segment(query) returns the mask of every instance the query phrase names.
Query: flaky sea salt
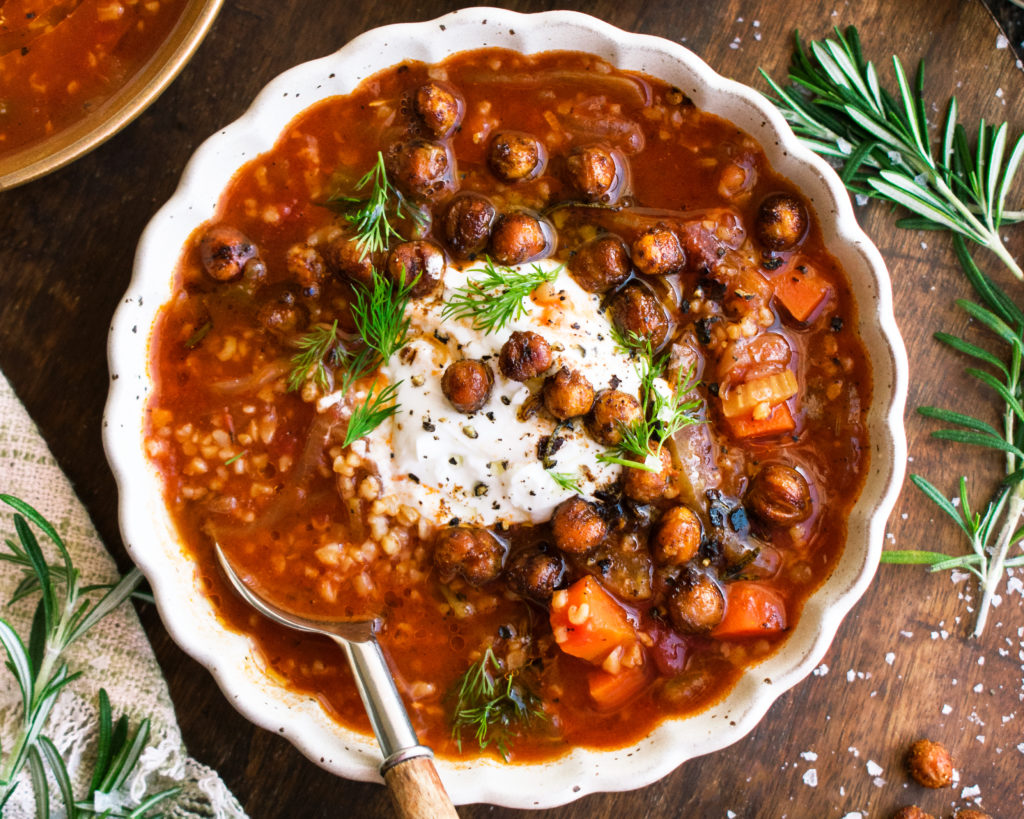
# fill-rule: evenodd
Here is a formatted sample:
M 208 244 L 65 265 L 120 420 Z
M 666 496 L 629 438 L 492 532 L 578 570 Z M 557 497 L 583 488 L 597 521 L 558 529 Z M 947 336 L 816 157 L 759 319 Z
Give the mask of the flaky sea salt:
M 802 776 L 804 784 L 810 787 L 816 787 L 818 783 L 817 770 L 812 768 L 806 771 Z

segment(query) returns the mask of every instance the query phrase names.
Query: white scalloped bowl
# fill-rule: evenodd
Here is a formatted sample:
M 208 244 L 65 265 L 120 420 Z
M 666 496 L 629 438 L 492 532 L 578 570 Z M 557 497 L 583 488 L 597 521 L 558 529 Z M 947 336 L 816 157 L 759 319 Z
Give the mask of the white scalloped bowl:
M 828 165 L 800 145 L 782 117 L 754 90 L 719 76 L 690 51 L 668 40 L 625 32 L 578 12 L 554 12 L 526 15 L 488 8 L 462 10 L 433 21 L 384 27 L 361 35 L 333 55 L 295 67 L 268 84 L 243 117 L 207 140 L 190 160 L 176 193 L 151 220 L 138 246 L 133 279 L 113 321 L 109 343 L 111 386 L 104 424 L 104 443 L 120 488 L 120 522 L 128 550 L 149 579 L 165 626 L 182 648 L 210 669 L 226 695 L 248 719 L 291 740 L 307 757 L 333 773 L 352 779 L 378 781 L 379 754 L 372 738 L 341 728 L 309 697 L 290 692 L 268 678 L 254 658 L 248 637 L 226 630 L 197 586 L 195 573 L 161 497 L 161 479 L 142 451 L 145 412 L 152 388 L 148 339 L 161 305 L 169 299 L 176 262 L 191 230 L 213 215 L 218 198 L 239 166 L 270 148 L 287 122 L 316 100 L 347 93 L 368 76 L 409 58 L 432 63 L 466 49 L 493 46 L 528 52 L 570 49 L 595 53 L 623 68 L 642 71 L 678 86 L 702 108 L 734 122 L 761 142 L 773 167 L 800 187 L 816 211 L 828 246 L 850 278 L 859 309 L 858 330 L 873 364 L 873 397 L 868 416 L 871 446 L 871 470 L 849 521 L 847 543 L 835 571 L 807 601 L 799 622 L 779 651 L 746 672 L 729 695 L 710 709 L 684 719 L 668 719 L 640 742 L 617 751 L 577 750 L 545 764 L 505 765 L 495 760 L 438 761 L 441 775 L 455 803 L 486 802 L 521 808 L 551 807 L 592 792 L 634 789 L 658 780 L 688 759 L 726 747 L 751 731 L 778 696 L 808 675 L 823 657 L 841 621 L 868 586 L 878 563 L 885 525 L 902 482 L 906 447 L 902 418 L 906 394 L 906 356 L 892 313 L 890 282 L 882 258 L 859 227 L 843 185 Z

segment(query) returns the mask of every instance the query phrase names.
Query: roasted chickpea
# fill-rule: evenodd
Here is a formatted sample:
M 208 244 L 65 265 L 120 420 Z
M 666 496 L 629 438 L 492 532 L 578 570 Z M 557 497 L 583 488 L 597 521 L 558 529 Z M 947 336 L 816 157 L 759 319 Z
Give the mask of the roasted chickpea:
M 935 819 L 935 817 L 927 813 L 915 805 L 903 807 L 893 815 L 892 819 Z
M 746 505 L 752 514 L 765 523 L 778 526 L 789 526 L 806 520 L 812 511 L 809 487 L 803 476 L 794 468 L 781 464 L 767 464 L 752 479 L 746 494 Z
M 517 265 L 549 254 L 552 247 L 554 233 L 544 220 L 523 211 L 502 215 L 495 224 L 491 237 L 491 249 L 494 260 L 503 265 Z
M 263 304 L 258 311 L 257 318 L 262 325 L 279 337 L 285 337 L 293 334 L 305 326 L 308 316 L 307 312 L 297 301 L 294 294 L 289 291 L 283 291 L 276 300 Z
M 631 283 L 614 296 L 611 307 L 612 319 L 625 336 L 633 334 L 639 337 L 649 339 L 654 348 L 659 347 L 665 340 L 669 327 L 669 321 L 666 309 L 660 299 L 643 284 Z
M 602 541 L 607 533 L 607 525 L 595 505 L 576 495 L 560 503 L 556 509 L 551 521 L 553 539 L 556 547 L 565 553 L 581 555 L 590 551 Z
M 593 293 L 603 293 L 616 287 L 629 277 L 631 266 L 629 252 L 622 240 L 613 235 L 603 235 L 591 240 L 580 247 L 569 259 L 568 268 L 572 276 L 583 289 Z
M 774 251 L 787 251 L 792 249 L 801 241 L 807 230 L 808 220 L 807 210 L 799 199 L 788 193 L 772 194 L 764 199 L 759 207 L 755 224 L 755 236 L 764 248 Z
M 457 575 L 461 575 L 466 581 L 475 586 L 480 586 L 496 578 L 501 572 L 507 549 L 504 545 L 485 529 L 466 527 L 449 527 L 440 532 L 435 543 L 433 559 L 442 582 L 448 583 Z
M 523 332 L 517 331 L 512 333 L 501 349 L 499 359 L 499 369 L 505 377 L 515 381 L 524 382 L 541 374 L 551 367 L 552 361 L 551 349 L 547 341 L 539 334 L 529 331 Z
M 463 258 L 472 257 L 484 249 L 487 245 L 497 213 L 493 204 L 484 196 L 474 193 L 463 193 L 452 200 L 444 217 L 443 226 L 446 239 L 449 247 L 455 255 Z
M 681 505 L 669 509 L 661 518 L 650 541 L 650 549 L 655 561 L 662 565 L 682 565 L 696 556 L 702 539 L 702 524 L 696 513 L 689 506 Z
M 949 751 L 943 744 L 926 739 L 920 739 L 913 743 L 908 751 L 905 761 L 908 772 L 913 779 L 923 786 L 930 788 L 941 788 L 949 786 L 952 782 L 953 768 L 953 761 Z
M 431 81 L 417 89 L 414 99 L 414 109 L 424 126 L 437 138 L 449 137 L 461 124 L 464 111 L 464 104 L 460 95 L 447 84 Z
M 239 230 L 225 225 L 216 225 L 207 229 L 199 243 L 200 261 L 206 273 L 216 281 L 225 282 L 239 278 L 242 274 L 245 264 L 251 259 L 257 257 L 258 253 L 256 246 Z
M 472 359 L 465 359 L 449 364 L 442 377 L 441 384 L 443 393 L 456 410 L 463 413 L 473 413 L 482 408 L 490 397 L 494 379 L 493 372 L 490 366 L 484 362 Z
M 622 175 L 620 169 L 620 161 L 613 149 L 598 145 L 580 146 L 573 149 L 566 158 L 566 168 L 573 186 L 590 201 L 613 202 L 622 186 Z
M 455 161 L 444 144 L 420 139 L 414 139 L 407 142 L 396 143 L 390 146 L 386 153 L 386 163 L 389 173 L 403 193 L 412 198 L 423 200 L 435 199 L 453 191 L 455 186 Z
M 668 601 L 670 619 L 676 631 L 685 634 L 700 634 L 709 632 L 722 621 L 725 611 L 725 601 L 721 590 L 715 581 L 706 575 L 694 572 L 683 576 L 678 587 L 673 592 Z
M 542 390 L 543 401 L 546 408 L 555 418 L 562 420 L 583 415 L 589 412 L 593 404 L 595 395 L 593 387 L 583 375 L 576 371 L 563 366 L 554 374 L 546 378 Z
M 617 446 L 622 440 L 622 429 L 629 426 L 642 419 L 642 409 L 637 397 L 619 390 L 604 390 L 597 395 L 586 421 L 587 427 L 591 435 L 597 442 L 607 446 Z
M 298 283 L 303 290 L 303 294 L 312 297 L 319 295 L 321 283 L 325 273 L 325 266 L 323 258 L 316 248 L 307 243 L 299 243 L 288 248 L 285 255 L 286 268 L 291 279 Z
M 684 268 L 686 263 L 685 254 L 677 233 L 665 225 L 659 224 L 642 233 L 633 243 L 631 253 L 633 263 L 636 268 L 647 275 L 665 275 L 677 272 Z
M 412 297 L 419 298 L 429 295 L 437 289 L 443 278 L 446 267 L 444 252 L 436 243 L 428 240 L 400 242 L 392 248 L 387 264 L 387 272 L 393 282 L 403 281 L 407 284 L 416 281 L 410 292 Z
M 954 815 L 953 819 L 992 819 L 991 815 L 982 811 L 974 809 L 959 809 Z
M 672 472 L 672 463 L 670 454 L 667 446 L 662 446 L 660 453 L 661 469 L 656 472 L 638 468 L 625 467 L 624 485 L 623 490 L 626 496 L 643 503 L 649 503 L 663 496 L 668 487 Z
M 339 234 L 321 246 L 321 254 L 329 270 L 336 274 L 366 285 L 371 285 L 375 264 L 375 257 L 354 238 Z
M 518 553 L 511 561 L 506 570 L 506 576 L 509 587 L 521 595 L 541 603 L 547 603 L 557 589 L 564 585 L 566 568 L 564 559 L 559 554 L 549 554 L 537 549 L 528 549 Z
M 489 165 L 494 174 L 504 182 L 519 182 L 535 178 L 543 172 L 547 157 L 545 148 L 539 140 L 532 136 L 524 133 L 508 131 L 499 133 L 492 140 L 488 156 Z

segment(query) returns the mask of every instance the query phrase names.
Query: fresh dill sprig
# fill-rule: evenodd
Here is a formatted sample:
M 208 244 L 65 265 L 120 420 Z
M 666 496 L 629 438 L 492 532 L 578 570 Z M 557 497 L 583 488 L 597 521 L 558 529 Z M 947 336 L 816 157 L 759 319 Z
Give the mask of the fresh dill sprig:
M 450 720 L 453 738 L 461 752 L 463 730 L 471 729 L 481 749 L 485 749 L 492 743 L 503 758 L 508 761 L 511 738 L 519 727 L 530 724 L 534 719 L 547 719 L 539 699 L 523 682 L 520 675 L 514 671 L 507 671 L 489 646 L 479 661 L 471 665 L 449 693 L 448 698 L 454 701 Z
M 559 487 L 582 495 L 583 491 L 580 485 L 581 476 L 577 473 L 575 474 L 558 472 L 550 468 L 545 470 L 546 472 Z
M 972 240 L 993 252 L 1017 278 L 1024 278 L 1021 267 L 1004 246 L 998 230 L 1003 223 L 1023 220 L 1024 214 L 1004 210 L 1007 195 L 1024 153 L 1024 136 L 1009 145 L 1007 124 L 992 127 L 982 120 L 977 130 L 975 151 L 970 151 L 966 130 L 959 124 L 957 98 L 951 97 L 942 125 L 938 156 L 934 152 L 928 130 L 923 60 L 919 65 L 913 88 L 898 57 L 891 58 L 898 87 L 898 98 L 881 86 L 874 65 L 864 59 L 856 29 L 850 26 L 845 33 L 836 28 L 836 38 L 811 43 L 807 52 L 797 32 L 789 80 L 800 89 L 796 92 L 784 89 L 762 70 L 762 74 L 776 96 L 772 100 L 800 138 L 811 149 L 842 165 L 842 179 L 851 191 L 902 205 L 917 216 L 897 223 L 915 229 L 948 230 Z
M 299 352 L 291 358 L 292 367 L 287 380 L 287 388 L 290 392 L 299 390 L 308 377 L 325 393 L 329 392 L 332 386 L 332 370 L 341 365 L 345 355 L 338 336 L 338 322 L 335 320 L 330 327 L 322 324 L 316 326 L 297 341 Z
M 649 456 L 660 458 L 663 442 L 685 427 L 699 423 L 700 398 L 686 398 L 696 386 L 695 367 L 691 366 L 684 377 L 682 367 L 678 370 L 675 384 L 664 390 L 656 382 L 667 366 L 668 354 L 655 357 L 650 340 L 633 334 L 627 338 L 618 333 L 614 337 L 623 350 L 631 352 L 637 356 L 636 370 L 641 382 L 639 391 L 641 414 L 637 420 L 629 424 L 618 424 L 622 439 L 615 447 L 598 455 L 598 461 L 649 471 L 659 471 L 661 467 L 657 460 L 653 465 L 648 462 Z
M 473 329 L 487 333 L 493 333 L 502 329 L 510 322 L 519 319 L 527 313 L 525 301 L 534 290 L 541 285 L 555 280 L 561 270 L 561 265 L 546 272 L 540 265 L 535 264 L 529 270 L 519 271 L 507 266 L 497 265 L 489 258 L 485 258 L 484 266 L 468 272 L 484 274 L 481 278 L 467 280 L 466 284 L 455 291 L 442 310 L 442 318 L 459 320 L 471 317 Z
M 401 193 L 389 180 L 382 152 L 378 151 L 376 161 L 373 166 L 354 186 L 358 193 L 369 187 L 368 196 L 362 197 L 335 194 L 328 198 L 324 204 L 344 217 L 356 229 L 355 237 L 361 251 L 361 259 L 369 253 L 378 253 L 387 249 L 391 240 L 403 241 L 403 237 L 392 224 L 389 211 L 398 219 L 410 217 L 422 225 L 424 221 L 423 213 L 408 205 Z
M 399 381 L 379 389 L 372 385 L 364 401 L 354 408 L 350 417 L 343 447 L 347 447 L 356 441 L 364 437 L 397 412 L 399 406 L 396 400 L 398 386 L 403 382 Z
M 19 774 L 27 764 L 40 816 L 48 815 L 50 800 L 46 769 L 58 786 L 68 817 L 92 815 L 93 796 L 98 793 L 111 794 L 121 789 L 145 748 L 149 732 L 149 719 L 143 720 L 130 738 L 124 717 L 113 728 L 108 697 L 102 689 L 100 695 L 99 753 L 85 800 L 75 800 L 67 767 L 54 743 L 43 734 L 49 716 L 63 689 L 82 674 L 71 671 L 62 654 L 105 616 L 122 604 L 132 593 L 143 577 L 135 568 L 114 585 L 80 586 L 78 571 L 56 529 L 32 507 L 18 498 L 0 494 L 0 501 L 15 509 L 14 524 L 18 540 L 6 539 L 9 552 L 0 554 L 0 560 L 18 568 L 25 574 L 12 596 L 12 604 L 39 593 L 39 597 L 27 646 L 7 621 L 0 619 L 0 642 L 7 656 L 7 668 L 14 674 L 21 696 L 21 712 L 17 732 L 0 761 L 0 814 L 14 791 Z M 61 562 L 50 567 L 30 523 L 55 543 Z M 132 816 L 144 817 L 150 808 L 178 791 L 177 787 L 155 795 L 131 811 Z M 129 814 L 111 811 L 108 816 L 121 817 Z
M 787 92 L 762 72 L 777 97 L 774 101 L 805 145 L 842 166 L 842 180 L 851 191 L 902 205 L 917 215 L 896 222 L 906 229 L 949 230 L 962 269 L 983 303 L 961 300 L 957 304 L 1008 348 L 1003 360 L 963 338 L 936 332 L 936 339 L 985 366 L 968 368 L 966 372 L 993 391 L 1002 409 L 1002 430 L 967 414 L 934 407 L 919 407 L 918 413 L 952 426 L 931 433 L 936 438 L 989 448 L 1003 454 L 1005 476 L 980 513 L 970 509 L 965 477 L 959 482 L 959 510 L 923 476 L 911 474 L 911 481 L 957 523 L 968 539 L 970 552 L 957 556 L 926 550 L 886 550 L 881 562 L 928 565 L 931 571 L 963 569 L 977 576 L 982 594 L 972 635 L 982 635 L 994 596 L 1007 568 L 1024 565 L 1024 556 L 1009 557 L 1010 550 L 1024 535 L 1018 526 L 1024 511 L 1024 399 L 1024 312 L 973 262 L 965 238 L 991 250 L 1018 279 L 1022 269 L 1003 245 L 999 230 L 1005 224 L 1022 221 L 1024 213 L 1005 209 L 1008 192 L 1024 155 L 1024 136 L 1010 144 L 1006 123 L 993 127 L 980 121 L 972 151 L 964 127 L 957 122 L 958 107 L 955 96 L 949 100 L 936 157 L 928 131 L 923 86 L 923 61 L 912 89 L 898 57 L 892 59 L 899 91 L 898 99 L 881 87 L 875 67 L 864 59 L 855 27 L 844 32 L 836 31 L 837 39 L 811 43 L 807 53 L 797 34 L 789 80 L 802 88 L 798 93 Z
M 349 305 L 357 329 L 365 344 L 374 351 L 379 362 L 386 364 L 394 353 L 407 343 L 411 319 L 405 315 L 416 280 L 406 283 L 403 278 L 399 283 L 394 284 L 387 278 L 374 270 L 370 287 L 358 283 L 354 288 L 354 301 Z

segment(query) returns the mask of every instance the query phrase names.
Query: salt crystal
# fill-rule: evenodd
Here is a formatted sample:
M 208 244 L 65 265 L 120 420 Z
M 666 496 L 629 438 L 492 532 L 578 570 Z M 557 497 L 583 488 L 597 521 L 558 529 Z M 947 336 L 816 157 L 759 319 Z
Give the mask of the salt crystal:
M 1018 751 L 1022 754 L 1024 754 L 1024 742 L 1020 743 L 1016 746 L 1016 747 Z
M 1002 50 L 1008 48 L 1009 42 L 1007 38 L 1002 33 L 998 33 L 996 40 L 996 48 Z
M 944 704 L 941 710 L 942 714 L 947 715 L 951 713 L 953 709 L 949 704 Z
M 902 630 L 898 633 L 902 636 L 909 639 L 913 637 L 913 632 L 904 630 Z
M 883 772 L 884 769 L 874 761 L 869 759 L 866 764 L 866 767 L 869 774 L 874 777 L 880 776 Z
M 846 814 L 841 819 L 864 819 L 864 815 L 858 811 L 854 811 Z
M 885 656 L 885 662 L 890 665 L 893 665 L 896 655 L 892 652 L 888 652 Z
M 808 761 L 815 761 L 819 758 L 816 752 L 810 751 L 806 751 L 800 753 L 801 758 Z
M 856 678 L 857 674 L 853 669 L 849 669 L 846 675 L 847 682 L 853 682 Z
M 920 245 L 923 250 L 927 250 L 928 246 L 926 242 L 922 241 L 921 243 L 920 241 Z
M 727 810 L 726 817 L 727 815 L 727 819 L 736 819 L 737 815 L 736 813 L 730 810 Z
M 825 676 L 829 671 L 829 667 L 824 663 L 823 663 L 813 671 L 813 675 L 818 676 Z
M 817 770 L 812 768 L 806 771 L 802 776 L 804 784 L 810 787 L 816 787 L 818 783 Z
M 972 690 L 976 693 L 980 693 L 982 692 L 984 687 L 983 684 L 979 683 L 974 686 Z
M 966 787 L 962 790 L 961 797 L 964 799 L 971 799 L 980 795 L 981 791 L 979 786 L 975 785 Z
M 860 206 L 864 206 L 868 203 L 870 198 L 867 194 L 858 193 L 854 196 L 856 205 Z

